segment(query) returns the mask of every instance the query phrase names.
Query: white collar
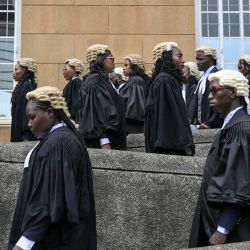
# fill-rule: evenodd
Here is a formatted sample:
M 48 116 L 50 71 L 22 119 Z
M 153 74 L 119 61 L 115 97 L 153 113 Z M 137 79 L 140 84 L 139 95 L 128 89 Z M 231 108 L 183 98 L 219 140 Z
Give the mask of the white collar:
M 197 91 L 201 94 L 203 95 L 204 93 L 205 92 L 207 79 L 210 73 L 213 69 L 215 66 L 213 65 L 210 67 L 205 71 L 204 72 L 201 77 L 194 92 L 195 95 Z
M 49 132 L 50 133 L 56 129 L 57 129 L 63 126 L 65 126 L 67 125 L 63 122 L 61 122 L 53 126 Z
M 24 162 L 24 168 L 26 168 L 30 165 L 29 164 L 30 157 L 35 148 L 37 147 L 40 142 L 36 144 L 30 151 L 27 155 Z M 63 126 L 66 126 L 65 123 L 61 122 L 53 126 L 49 133 L 50 133 L 56 129 L 57 129 Z
M 221 129 L 223 129 L 226 125 L 232 118 L 236 112 L 242 108 L 243 108 L 243 106 L 239 106 L 241 107 L 238 107 L 235 109 L 229 112 L 225 118 L 224 121 L 223 125 Z

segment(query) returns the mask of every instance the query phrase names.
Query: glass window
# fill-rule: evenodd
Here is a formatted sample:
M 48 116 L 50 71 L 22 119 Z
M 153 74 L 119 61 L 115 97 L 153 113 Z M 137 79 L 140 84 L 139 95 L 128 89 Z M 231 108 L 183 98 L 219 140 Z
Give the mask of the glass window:
M 10 101 L 14 85 L 12 74 L 13 74 L 13 70 L 15 57 L 15 25 L 16 19 L 15 0 L 0 0 L 0 117 L 10 117 Z
M 209 0 L 208 3 L 208 11 L 218 11 L 218 7 L 217 0 Z
M 234 65 L 237 65 L 237 61 L 241 54 L 250 54 L 250 0 L 221 0 L 217 1 L 203 0 L 195 0 L 196 5 L 200 7 L 200 15 L 196 17 L 200 18 L 199 22 L 201 22 L 200 29 L 198 35 L 199 36 L 197 40 L 198 42 L 197 46 L 204 45 L 204 44 L 212 46 L 216 40 L 217 47 L 216 47 L 218 54 L 218 62 L 222 68 L 227 68 L 234 67 Z M 213 5 L 218 7 L 215 9 L 211 9 Z
M 239 11 L 239 0 L 223 0 L 223 11 Z
M 243 10 L 245 11 L 249 11 L 250 9 L 250 0 L 243 0 Z
M 224 32 L 224 36 L 229 37 L 239 37 L 240 35 L 240 31 L 239 14 L 237 13 L 224 13 L 223 16 L 223 22 Z
M 250 37 L 250 13 L 244 13 L 243 17 L 244 21 L 244 36 L 246 37 Z

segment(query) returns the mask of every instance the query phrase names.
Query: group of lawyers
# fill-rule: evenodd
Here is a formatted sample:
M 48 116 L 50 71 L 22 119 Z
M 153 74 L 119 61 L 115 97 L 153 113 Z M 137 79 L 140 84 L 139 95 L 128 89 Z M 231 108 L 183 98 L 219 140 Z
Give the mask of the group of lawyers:
M 114 57 L 107 45 L 97 44 L 90 46 L 87 50 L 86 57 L 88 72 L 83 81 L 79 79 L 84 67 L 79 59 L 68 59 L 63 70 L 64 78 L 69 81 L 62 93 L 55 87 L 37 87 L 37 65 L 32 58 L 21 58 L 16 64 L 13 77 L 18 82 L 12 96 L 12 124 L 11 141 L 39 140 L 38 144 L 32 149 L 25 160 L 23 177 L 18 198 L 9 241 L 9 249 L 67 249 L 96 249 L 96 235 L 95 212 L 91 166 L 86 147 L 126 150 L 127 125 L 132 134 L 144 131 L 146 152 L 166 154 L 185 155 L 191 156 L 196 154 L 190 125 L 200 128 L 221 128 L 209 152 L 204 172 L 204 177 L 196 210 L 190 240 L 190 247 L 250 240 L 250 232 L 248 228 L 250 198 L 249 143 L 250 121 L 249 86 L 247 78 L 242 74 L 244 69 L 249 74 L 249 62 L 247 56 L 241 58 L 238 65 L 241 72 L 230 70 L 217 70 L 216 65 L 216 50 L 206 46 L 196 49 L 196 61 L 199 69 L 203 74 L 188 93 L 190 83 L 186 82 L 186 88 L 183 96 L 183 68 L 184 64 L 182 51 L 175 42 L 164 42 L 156 45 L 153 49 L 154 67 L 150 78 L 146 75 L 143 60 L 139 55 L 131 54 L 124 58 L 123 73 L 129 78 L 126 83 L 122 82 L 117 85 L 109 79 L 109 75 L 115 68 Z

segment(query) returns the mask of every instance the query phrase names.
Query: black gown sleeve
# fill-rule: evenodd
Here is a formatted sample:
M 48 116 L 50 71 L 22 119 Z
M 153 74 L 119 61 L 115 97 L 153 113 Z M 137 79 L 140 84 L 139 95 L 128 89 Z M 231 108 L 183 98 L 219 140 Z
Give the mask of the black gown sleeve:
M 123 86 L 120 91 L 120 94 L 124 100 L 125 108 L 125 118 L 127 119 L 131 119 L 140 121 L 144 121 L 145 107 L 145 84 L 144 79 L 138 76 L 134 76 L 126 83 Z
M 78 118 L 79 128 L 80 133 L 82 134 L 84 138 L 94 139 L 99 138 L 108 130 L 112 130 L 118 132 L 122 132 L 123 128 L 122 119 L 124 119 L 124 110 L 123 103 L 121 98 L 115 91 L 112 87 L 110 82 L 104 77 L 98 74 L 94 74 L 89 76 L 84 82 L 80 92 L 81 98 L 80 110 Z
M 23 221 L 22 230 L 23 231 L 36 226 L 43 222 L 45 219 L 49 218 L 50 224 L 64 220 L 70 223 L 79 223 L 80 216 L 84 215 L 79 213 L 81 206 L 79 200 L 84 199 L 84 193 L 88 192 L 88 190 L 83 190 L 83 194 L 78 190 L 82 188 L 76 178 L 81 178 L 82 169 L 80 169 L 81 164 L 79 164 L 82 158 L 81 156 L 82 152 L 78 143 L 73 141 L 69 136 L 61 134 L 60 136 L 52 136 L 44 142 L 42 146 L 37 149 L 33 152 L 31 157 L 36 157 L 33 163 L 33 183 L 31 192 L 26 209 Z M 86 215 L 89 211 L 89 204 L 86 202 L 84 209 Z M 83 196 L 78 198 L 78 194 Z
M 207 197 L 208 201 L 215 202 L 221 202 L 237 204 L 245 206 L 250 206 L 250 160 L 249 156 L 250 148 L 250 122 L 246 122 L 237 124 L 231 128 L 222 130 L 221 134 L 221 138 L 225 137 L 224 138 L 225 143 L 217 163 L 218 164 L 215 170 L 211 179 L 208 183 L 207 193 Z M 224 136 L 223 134 L 227 134 Z
M 78 78 L 76 78 L 72 80 L 64 87 L 63 94 L 68 107 L 69 112 L 71 115 L 71 117 L 75 122 L 79 111 L 80 101 L 80 89 L 82 85 L 82 80 Z
M 187 115 L 185 103 L 182 97 L 180 86 L 178 84 L 172 77 L 165 77 L 157 80 L 152 87 L 150 91 L 151 92 L 147 100 L 145 123 L 145 136 L 146 148 L 148 144 L 149 146 L 147 152 L 155 152 L 162 148 L 164 149 L 179 150 L 183 150 L 189 147 L 193 147 L 193 139 Z
M 31 91 L 35 88 L 33 84 L 29 81 L 25 81 L 22 85 L 19 90 L 19 94 L 18 97 L 17 102 L 13 104 L 12 111 L 12 120 L 11 137 L 11 141 L 15 142 L 25 140 L 32 140 L 33 136 L 28 126 L 28 120 L 26 114 L 26 107 L 27 103 L 26 94 Z

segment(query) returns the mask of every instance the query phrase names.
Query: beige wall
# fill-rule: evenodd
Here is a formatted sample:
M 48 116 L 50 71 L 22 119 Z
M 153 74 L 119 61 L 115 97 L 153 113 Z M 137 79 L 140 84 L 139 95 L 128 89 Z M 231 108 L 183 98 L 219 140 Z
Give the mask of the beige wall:
M 108 45 L 115 57 L 117 66 L 122 65 L 124 56 L 129 53 L 137 53 L 142 55 L 147 65 L 147 70 L 150 70 L 152 66 L 152 49 L 157 43 L 165 41 L 176 41 L 184 54 L 184 60 L 194 60 L 195 32 L 195 27 L 194 20 L 195 16 L 194 9 L 194 0 L 42 0 L 23 0 L 22 13 L 22 37 L 21 56 L 26 57 L 33 57 L 39 64 L 39 75 L 40 85 L 52 85 L 60 87 L 62 89 L 66 83 L 62 76 L 62 70 L 64 59 L 75 57 L 85 61 L 85 52 L 87 47 L 95 43 L 103 43 Z

